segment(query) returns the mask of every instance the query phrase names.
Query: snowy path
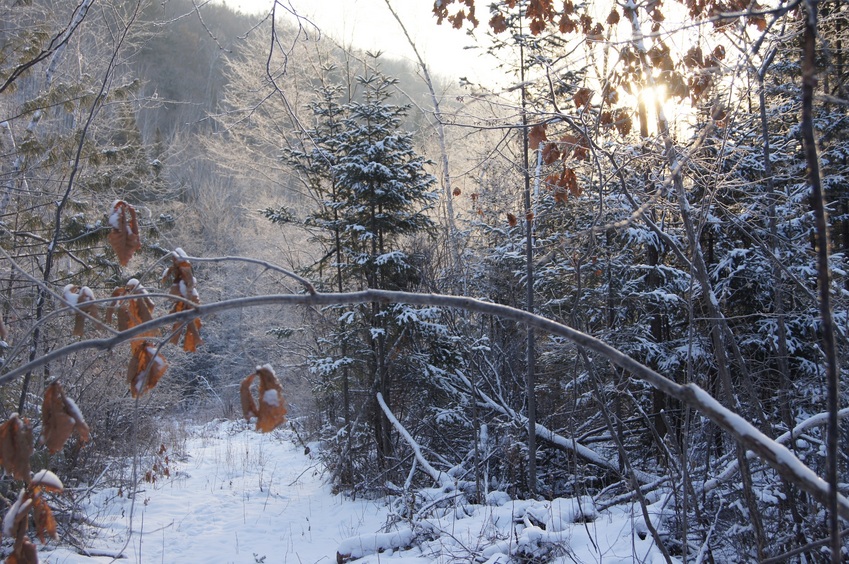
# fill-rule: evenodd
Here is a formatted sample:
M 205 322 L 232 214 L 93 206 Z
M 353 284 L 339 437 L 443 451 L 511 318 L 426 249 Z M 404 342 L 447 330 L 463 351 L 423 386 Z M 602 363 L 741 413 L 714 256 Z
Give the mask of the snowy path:
M 342 540 L 353 535 L 380 530 L 386 511 L 378 502 L 344 500 L 330 493 L 314 461 L 304 454 L 303 450 L 277 433 L 264 435 L 248 431 L 234 432 L 231 423 L 217 423 L 193 432 L 185 447 L 190 456 L 184 461 L 168 460 L 168 478 L 160 467 L 155 484 L 145 484 L 137 499 L 132 524 L 133 534 L 120 562 L 169 563 L 293 563 L 336 562 L 336 548 Z M 108 527 L 101 530 L 90 548 L 116 554 L 126 542 L 129 524 L 130 502 L 111 489 L 100 493 L 87 509 L 91 516 Z M 64 548 L 42 554 L 42 562 L 73 564 L 109 562 L 111 558 L 84 557 Z
M 486 506 L 438 501 L 456 499 L 454 492 L 439 488 L 417 491 L 417 500 L 434 509 L 418 514 L 419 536 L 413 541 L 409 523 L 401 523 L 388 534 L 380 534 L 390 509 L 379 501 L 353 501 L 332 494 L 324 483 L 319 465 L 281 431 L 263 435 L 252 431 L 243 422 L 217 422 L 176 434 L 177 451 L 188 453 L 181 461 L 172 460 L 169 445 L 156 467 L 150 462 L 140 472 L 153 471 L 156 481 L 142 484 L 133 511 L 129 500 L 113 488 L 98 492 L 85 507 L 88 517 L 103 526 L 92 530 L 87 549 L 100 554 L 123 554 L 123 558 L 84 556 L 67 548 L 42 550 L 41 561 L 55 564 L 132 563 L 242 564 L 335 563 L 337 548 L 363 558 L 357 563 L 372 564 L 388 561 L 398 564 L 473 562 L 503 564 L 532 557 L 555 563 L 654 564 L 665 560 L 646 533 L 638 507 L 625 505 L 598 512 L 591 497 L 538 501 L 511 500 L 504 492 L 490 492 Z M 656 500 L 649 510 L 656 515 L 662 514 L 663 501 Z

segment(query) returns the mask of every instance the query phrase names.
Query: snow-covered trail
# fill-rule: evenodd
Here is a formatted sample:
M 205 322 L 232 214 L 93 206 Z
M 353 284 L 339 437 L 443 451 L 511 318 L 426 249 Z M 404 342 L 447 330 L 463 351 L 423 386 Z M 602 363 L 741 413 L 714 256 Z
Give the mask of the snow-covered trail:
M 158 563 L 299 563 L 336 562 L 336 548 L 343 539 L 359 534 L 378 532 L 387 512 L 380 502 L 352 501 L 331 494 L 320 474 L 320 467 L 283 433 L 260 434 L 246 429 L 242 423 L 216 422 L 191 431 L 184 448 L 188 455 L 185 460 L 174 460 L 166 446 L 157 468 L 142 468 L 141 475 L 150 470 L 157 479 L 152 483 L 143 483 L 133 511 L 132 534 L 119 562 Z M 130 501 L 112 488 L 98 493 L 86 508 L 91 518 L 107 526 L 98 531 L 89 548 L 93 551 L 117 554 L 127 542 L 130 520 Z M 42 561 L 67 564 L 111 562 L 113 558 L 84 556 L 63 548 L 42 554 Z
M 337 549 L 360 559 L 357 563 L 372 564 L 388 561 L 398 564 L 450 563 L 476 561 L 497 564 L 520 561 L 530 556 L 555 563 L 653 564 L 666 561 L 647 534 L 638 507 L 626 504 L 598 512 L 591 497 L 549 500 L 512 500 L 503 492 L 489 492 L 486 505 L 470 505 L 445 488 L 418 490 L 415 497 L 428 511 L 418 508 L 417 538 L 406 520 L 384 533 L 387 516 L 393 513 L 383 500 L 353 500 L 332 494 L 321 473 L 321 466 L 294 442 L 286 430 L 261 435 L 243 422 L 219 421 L 177 432 L 161 454 L 140 469 L 141 476 L 150 471 L 151 481 L 143 482 L 133 507 L 127 496 L 112 487 L 95 493 L 82 509 L 100 527 L 91 528 L 87 548 L 93 555 L 82 555 L 70 548 L 42 549 L 41 561 L 56 564 L 130 563 L 277 564 L 336 563 Z M 656 496 L 648 511 L 658 517 L 664 513 L 664 496 Z M 123 555 L 119 560 L 101 555 Z

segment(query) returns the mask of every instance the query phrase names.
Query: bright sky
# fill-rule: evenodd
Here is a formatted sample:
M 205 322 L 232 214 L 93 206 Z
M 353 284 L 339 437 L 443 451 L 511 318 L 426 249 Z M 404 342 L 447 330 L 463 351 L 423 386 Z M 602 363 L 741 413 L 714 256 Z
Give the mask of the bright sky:
M 392 58 L 409 60 L 416 65 L 415 56 L 400 27 L 389 11 L 384 0 L 280 0 L 281 4 L 310 19 L 325 35 L 329 35 L 343 45 L 350 45 L 364 50 L 381 51 Z M 494 64 L 491 59 L 479 56 L 480 49 L 463 49 L 474 42 L 464 32 L 452 28 L 446 22 L 438 26 L 432 12 L 432 0 L 391 0 L 393 7 L 399 15 L 427 64 L 431 73 L 448 77 L 466 77 L 473 82 L 489 82 L 486 77 L 496 75 L 493 70 Z M 269 11 L 273 0 L 224 0 L 228 5 L 246 12 L 260 13 Z M 282 6 L 278 6 L 278 13 L 284 13 Z

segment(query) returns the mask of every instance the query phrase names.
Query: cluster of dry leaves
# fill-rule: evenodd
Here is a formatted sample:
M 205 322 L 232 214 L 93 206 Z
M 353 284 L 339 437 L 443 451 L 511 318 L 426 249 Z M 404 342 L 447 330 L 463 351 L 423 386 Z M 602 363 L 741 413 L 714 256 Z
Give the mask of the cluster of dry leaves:
M 36 547 L 27 534 L 31 515 L 36 535 L 42 543 L 56 536 L 56 522 L 43 494 L 63 492 L 62 481 L 50 471 L 44 469 L 32 476 L 30 462 L 34 449 L 34 438 L 32 424 L 28 419 L 14 414 L 0 426 L 0 464 L 6 473 L 23 484 L 16 500 L 8 510 L 3 520 L 2 531 L 3 536 L 14 539 L 13 551 L 6 559 L 6 564 L 34 564 L 38 562 Z M 89 428 L 76 404 L 66 396 L 60 384 L 54 381 L 45 390 L 41 412 L 41 441 L 52 455 L 61 450 L 72 434 L 76 432 L 80 445 L 90 440 Z
M 43 494 L 63 492 L 62 480 L 45 469 L 32 476 L 31 461 L 35 446 L 33 428 L 29 420 L 14 413 L 0 428 L 0 465 L 9 476 L 24 483 L 17 499 L 8 510 L 3 520 L 2 535 L 15 540 L 12 552 L 5 560 L 6 564 L 34 564 L 38 562 L 37 549 L 27 534 L 32 520 L 36 536 L 43 542 L 56 536 L 56 522 Z M 120 332 L 153 321 L 154 301 L 139 280 L 134 278 L 112 292 L 102 318 L 99 302 L 90 288 L 69 284 L 63 289 L 62 298 L 74 311 L 73 336 L 84 337 L 87 321 L 97 329 L 115 324 Z M 182 344 L 184 351 L 194 352 L 202 342 L 200 335 L 201 321 L 196 318 L 186 322 L 177 322 L 164 339 L 160 329 L 151 328 L 130 342 L 131 355 L 127 371 L 127 379 L 132 397 L 139 397 L 154 387 L 166 372 L 168 364 L 159 351 L 165 343 Z M 91 434 L 82 414 L 73 400 L 67 397 L 59 382 L 54 382 L 45 389 L 41 411 L 41 442 L 51 455 L 59 452 L 75 432 L 78 438 L 77 444 L 81 446 L 90 440 Z M 267 433 L 285 421 L 286 408 L 281 385 L 270 366 L 265 365 L 246 378 L 241 387 L 241 400 L 246 419 L 257 417 L 256 429 Z M 108 239 L 121 265 L 125 267 L 141 247 L 136 212 L 130 204 L 120 200 L 113 203 L 109 223 L 112 228 Z M 161 283 L 168 285 L 173 305 L 169 313 L 188 311 L 201 302 L 191 264 L 181 249 L 171 254 L 172 263 L 162 276 Z M 251 384 L 258 378 L 258 398 L 251 396 Z

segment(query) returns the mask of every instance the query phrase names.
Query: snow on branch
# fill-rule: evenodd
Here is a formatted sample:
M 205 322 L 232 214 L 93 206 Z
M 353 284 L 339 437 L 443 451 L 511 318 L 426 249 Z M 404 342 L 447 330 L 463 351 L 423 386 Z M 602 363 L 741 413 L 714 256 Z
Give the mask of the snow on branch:
M 418 444 L 409 433 L 397 419 L 386 404 L 382 395 L 379 391 L 376 396 L 377 401 L 387 418 L 390 422 L 407 442 L 413 450 L 416 459 L 427 473 L 443 488 L 449 487 L 454 489 L 454 482 L 450 476 L 444 472 L 435 469 L 424 457 Z

